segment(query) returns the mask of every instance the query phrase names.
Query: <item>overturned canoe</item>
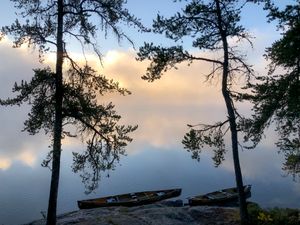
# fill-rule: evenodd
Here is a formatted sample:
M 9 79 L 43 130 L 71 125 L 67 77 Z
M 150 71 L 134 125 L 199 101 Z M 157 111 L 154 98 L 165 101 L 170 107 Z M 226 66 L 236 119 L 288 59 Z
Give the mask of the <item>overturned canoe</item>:
M 180 195 L 181 193 L 181 189 L 168 189 L 170 190 L 166 190 L 148 191 L 131 193 L 105 197 L 85 200 L 78 201 L 78 207 L 81 209 L 94 208 L 98 207 L 121 206 L 129 206 L 127 207 L 134 206 L 148 204 L 166 199 L 176 197 Z
M 202 195 L 196 196 L 188 199 L 189 203 L 189 205 L 193 206 L 200 205 L 224 205 L 232 203 L 237 203 L 239 197 L 238 195 L 237 188 L 227 188 L 229 189 L 224 189 L 222 190 L 209 193 Z M 252 197 L 251 196 L 251 185 L 245 185 L 244 187 L 244 191 L 246 198 Z

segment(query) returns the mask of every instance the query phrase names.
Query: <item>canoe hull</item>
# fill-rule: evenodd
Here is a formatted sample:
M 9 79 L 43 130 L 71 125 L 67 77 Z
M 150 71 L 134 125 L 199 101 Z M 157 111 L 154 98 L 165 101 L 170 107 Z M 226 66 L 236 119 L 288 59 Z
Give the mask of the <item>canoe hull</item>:
M 78 201 L 78 207 L 81 209 L 85 209 L 101 207 L 124 206 L 129 207 L 141 205 L 149 204 L 166 199 L 167 199 L 179 196 L 181 193 L 181 189 L 168 189 L 170 190 L 165 190 L 149 191 L 132 193 L 112 196 L 109 196 L 101 198 L 91 199 Z
M 189 206 L 206 205 L 211 205 L 209 206 L 216 205 L 221 206 L 228 205 L 232 205 L 233 203 L 237 203 L 239 198 L 238 193 L 236 188 L 227 188 L 229 189 L 224 189 L 219 191 L 208 193 L 204 195 L 201 195 L 193 197 L 189 199 Z M 251 197 L 251 185 L 247 185 L 245 186 L 244 187 L 244 191 L 247 199 Z

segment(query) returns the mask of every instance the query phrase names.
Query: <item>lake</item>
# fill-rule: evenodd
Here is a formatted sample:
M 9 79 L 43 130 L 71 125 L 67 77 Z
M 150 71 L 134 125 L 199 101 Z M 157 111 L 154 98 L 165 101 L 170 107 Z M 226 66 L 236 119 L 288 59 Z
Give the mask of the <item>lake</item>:
M 84 193 L 84 187 L 79 177 L 73 174 L 70 169 L 71 157 L 70 148 L 63 151 L 61 176 L 58 206 L 58 214 L 78 209 L 76 201 L 82 199 L 108 195 L 138 191 L 181 187 L 183 191 L 181 197 L 185 202 L 187 197 L 223 188 L 234 186 L 234 177 L 231 158 L 229 153 L 224 164 L 218 168 L 214 168 L 210 155 L 206 151 L 203 155 L 200 162 L 191 159 L 190 154 L 178 146 L 171 149 L 161 149 L 151 146 L 146 146 L 138 152 L 134 152 L 122 158 L 115 171 L 111 171 L 109 178 L 103 175 L 99 189 L 87 196 Z M 43 168 L 36 164 L 30 166 L 16 160 L 7 170 L 0 170 L 0 200 L 1 204 L 0 217 L 1 225 L 11 225 L 25 223 L 42 217 L 41 211 L 46 211 L 48 198 L 50 178 L 50 172 L 47 168 Z M 266 207 L 278 206 L 283 207 L 300 207 L 300 184 L 294 181 L 289 177 L 283 177 L 284 173 L 280 170 L 282 157 L 271 149 L 266 147 L 241 152 L 241 159 L 245 184 L 252 184 L 252 200 Z M 44 154 L 40 154 L 36 162 L 41 162 Z
M 205 64 L 199 63 L 189 67 L 179 66 L 178 70 L 172 70 L 159 81 L 149 84 L 139 78 L 146 70 L 145 65 L 135 61 L 136 54 L 132 51 L 111 51 L 107 53 L 111 60 L 101 73 L 109 74 L 134 93 L 127 97 L 110 95 L 99 99 L 100 103 L 110 101 L 116 104 L 116 109 L 122 116 L 121 124 L 138 124 L 139 127 L 132 136 L 134 140 L 127 148 L 127 156 L 122 157 L 120 163 L 115 170 L 109 173 L 109 179 L 104 172 L 99 189 L 87 196 L 84 193 L 84 187 L 78 175 L 71 173 L 72 151 L 80 151 L 84 146 L 79 140 L 63 139 L 63 146 L 58 204 L 58 213 L 63 213 L 77 209 L 77 200 L 93 197 L 148 190 L 166 189 L 179 187 L 184 189 L 180 198 L 186 201 L 187 197 L 234 186 L 235 182 L 231 154 L 229 149 L 224 163 L 218 168 L 214 168 L 210 151 L 203 151 L 200 162 L 191 159 L 191 154 L 184 150 L 181 141 L 184 135 L 188 130 L 186 124 L 194 124 L 203 123 L 210 124 L 227 119 L 218 78 L 212 83 L 203 83 L 205 77 L 201 76 L 211 69 Z M 40 134 L 32 137 L 21 131 L 29 109 L 28 105 L 23 107 L 0 108 L 0 216 L 0 225 L 11 225 L 29 222 L 42 217 L 41 211 L 47 211 L 50 178 L 50 170 L 40 166 L 48 151 L 49 139 Z M 300 207 L 300 184 L 296 182 L 290 177 L 285 177 L 282 169 L 283 155 L 279 155 L 274 144 L 278 139 L 271 128 L 266 139 L 254 150 L 243 150 L 240 154 L 242 170 L 245 184 L 252 184 L 252 200 L 266 207 L 278 206 L 283 207 Z M 31 79 L 32 69 L 38 67 L 37 59 L 24 50 L 20 49 L 12 49 L 9 43 L 0 45 L 1 54 L 0 58 L 2 63 L 0 81 L 0 98 L 5 98 L 11 96 L 11 88 L 15 82 L 24 79 Z M 237 105 L 241 114 L 251 115 L 251 106 L 247 103 Z M 242 81 L 237 80 L 237 84 L 243 85 Z M 267 64 L 260 63 L 262 68 Z M 9 59 L 14 56 L 14 60 Z

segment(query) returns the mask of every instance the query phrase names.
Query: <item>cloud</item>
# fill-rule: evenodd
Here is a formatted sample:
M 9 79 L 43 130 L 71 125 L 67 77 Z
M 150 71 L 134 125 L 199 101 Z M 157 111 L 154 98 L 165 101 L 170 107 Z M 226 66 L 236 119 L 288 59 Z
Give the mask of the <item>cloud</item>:
M 4 170 L 8 169 L 11 165 L 11 160 L 8 158 L 1 157 L 0 160 L 0 171 L 1 169 Z
M 97 56 L 88 54 L 84 58 L 81 54 L 70 53 L 75 60 L 83 62 L 86 58 L 90 65 L 100 73 L 118 82 L 121 86 L 129 89 L 133 93 L 126 97 L 115 94 L 110 94 L 99 97 L 99 102 L 108 102 L 112 101 L 116 106 L 118 113 L 123 117 L 121 121 L 125 124 L 138 124 L 139 128 L 133 135 L 134 143 L 128 148 L 130 152 L 138 151 L 143 145 L 148 144 L 158 148 L 169 149 L 180 144 L 184 134 L 187 130 L 187 124 L 212 123 L 226 118 L 224 105 L 221 93 L 220 83 L 217 78 L 215 83 L 205 82 L 205 76 L 211 68 L 209 64 L 205 63 L 195 63 L 189 67 L 185 64 L 179 66 L 177 70 L 172 70 L 163 75 L 161 79 L 152 83 L 142 80 L 141 76 L 145 73 L 148 62 L 140 62 L 136 61 L 136 53 L 132 49 L 120 51 L 114 50 L 106 52 L 102 59 L 102 65 Z M 54 57 L 49 57 L 50 61 Z
M 97 57 L 90 55 L 86 56 L 90 63 L 101 73 L 106 74 L 109 78 L 113 78 L 123 86 L 132 91 L 132 95 L 126 96 L 112 95 L 110 94 L 98 100 L 101 102 L 106 102 L 111 101 L 116 104 L 117 111 L 123 116 L 122 123 L 127 124 L 139 124 L 139 129 L 133 134 L 134 142 L 131 146 L 129 152 L 139 151 L 145 143 L 146 144 L 164 149 L 179 145 L 184 134 L 187 130 L 186 124 L 191 123 L 208 122 L 218 117 L 224 113 L 221 99 L 214 93 L 215 89 L 219 92 L 220 87 L 207 85 L 201 76 L 207 65 L 200 65 L 188 68 L 183 66 L 166 74 L 161 80 L 153 83 L 144 82 L 140 77 L 145 71 L 146 67 L 146 63 L 136 62 L 134 50 L 126 51 L 109 51 L 103 58 L 103 63 L 104 67 L 102 67 Z M 2 164 L 6 168 L 15 160 L 20 160 L 30 167 L 36 163 L 35 154 L 41 151 L 42 145 L 42 153 L 48 151 L 47 145 L 50 141 L 42 134 L 35 136 L 29 136 L 28 134 L 20 132 L 29 109 L 28 105 L 20 107 L 15 107 L 1 108 L 0 115 L 0 121 L 5 129 L 0 130 L 1 153 L 1 158 L 5 159 Z M 0 43 L 1 59 L 6 61 L 2 68 L 0 80 L 5 87 L 1 92 L 1 99 L 11 95 L 11 88 L 14 82 L 23 79 L 29 79 L 32 75 L 32 68 L 44 66 L 37 63 L 38 59 L 36 55 L 24 49 L 12 49 L 9 42 Z M 77 148 L 79 140 L 65 139 L 62 146 L 68 149 L 72 149 Z M 45 63 L 53 64 L 55 57 L 51 54 L 45 57 Z M 82 56 L 72 53 L 77 60 L 83 60 Z M 10 73 L 10 77 L 5 75 Z
M 116 106 L 117 111 L 122 117 L 121 123 L 126 124 L 139 125 L 139 129 L 132 134 L 134 141 L 128 148 L 129 153 L 141 151 L 144 145 L 152 146 L 156 148 L 165 149 L 182 148 L 181 141 L 184 135 L 188 130 L 186 125 L 203 123 L 208 124 L 226 120 L 226 111 L 221 92 L 221 79 L 216 75 L 214 82 L 205 82 L 205 76 L 210 70 L 212 65 L 202 62 L 193 63 L 190 67 L 185 64 L 179 65 L 177 70 L 173 69 L 163 75 L 160 80 L 150 83 L 140 78 L 145 73 L 148 62 L 139 62 L 135 60 L 136 54 L 134 50 L 115 50 L 109 51 L 102 57 L 102 65 L 97 56 L 90 54 L 86 54 L 85 58 L 79 53 L 69 53 L 73 58 L 82 63 L 86 59 L 98 72 L 118 81 L 120 85 L 129 89 L 133 93 L 128 96 L 121 96 L 114 93 L 99 97 L 99 102 L 113 102 Z M 5 109 L 1 108 L 0 119 L 7 129 L 0 129 L 1 156 L 11 160 L 21 160 L 29 166 L 35 163 L 34 155 L 41 150 L 39 146 L 43 146 L 43 152 L 48 151 L 47 145 L 50 141 L 43 134 L 33 137 L 19 132 L 25 119 L 29 108 L 27 106 L 20 108 L 14 107 Z M 25 49 L 11 49 L 8 41 L 0 44 L 1 55 L 0 60 L 4 60 L 4 65 L 1 69 L 0 83 L 5 84 L 0 92 L 1 99 L 11 95 L 11 87 L 16 80 L 29 79 L 32 75 L 32 68 L 49 65 L 53 66 L 55 62 L 55 54 L 51 53 L 45 56 L 45 65 L 38 64 L 37 55 Z M 65 139 L 62 144 L 64 149 L 77 149 L 81 140 Z M 28 154 L 28 143 L 33 143 Z M 247 112 L 249 105 L 242 109 Z M 19 141 L 13 141 L 17 136 Z
M 133 94 L 125 97 L 121 97 L 114 95 L 108 97 L 116 106 L 118 111 L 123 117 L 124 122 L 130 124 L 138 124 L 139 128 L 134 135 L 134 142 L 138 142 L 140 147 L 144 144 L 149 144 L 161 149 L 170 149 L 171 146 L 180 145 L 184 134 L 187 130 L 187 124 L 210 123 L 226 119 L 224 105 L 220 90 L 220 84 L 216 82 L 215 84 L 205 83 L 205 75 L 209 69 L 209 65 L 204 63 L 196 63 L 189 67 L 186 65 L 180 65 L 177 70 L 172 70 L 166 73 L 160 80 L 150 83 L 141 79 L 141 75 L 146 71 L 147 62 L 140 63 L 135 60 L 136 54 L 132 51 L 114 52 L 111 55 L 115 56 L 108 67 L 104 64 L 103 73 L 111 77 L 125 85 Z
M 30 136 L 26 133 L 21 131 L 23 128 L 23 123 L 25 120 L 30 107 L 25 105 L 20 107 L 5 107 L 1 106 L 0 111 L 0 122 L 1 126 L 0 133 L 0 168 L 7 169 L 12 165 L 14 161 L 20 161 L 27 165 L 33 166 L 35 163 L 35 154 L 40 151 L 47 149 L 47 139 L 42 136 L 43 135 Z M 19 82 L 23 79 L 28 81 L 33 75 L 32 68 L 42 67 L 38 62 L 38 56 L 34 51 L 23 48 L 12 48 L 12 43 L 9 39 L 5 39 L 0 42 L 0 59 L 1 63 L 0 72 L 0 98 L 5 99 L 14 95 L 11 91 L 15 82 Z
M 18 156 L 17 158 L 25 164 L 25 165 L 33 167 L 35 165 L 36 161 L 36 157 L 34 153 L 35 152 L 33 152 L 29 150 L 21 152 Z

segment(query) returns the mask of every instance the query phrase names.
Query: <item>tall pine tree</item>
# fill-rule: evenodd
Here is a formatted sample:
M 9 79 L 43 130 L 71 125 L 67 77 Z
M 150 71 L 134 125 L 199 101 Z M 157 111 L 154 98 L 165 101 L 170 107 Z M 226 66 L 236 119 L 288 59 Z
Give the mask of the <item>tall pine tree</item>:
M 222 93 L 227 111 L 227 119 L 212 125 L 190 125 L 190 132 L 185 135 L 183 142 L 185 148 L 192 152 L 194 158 L 199 159 L 201 150 L 204 146 L 213 147 L 215 153 L 214 160 L 217 166 L 224 160 L 224 155 L 226 151 L 224 137 L 229 129 L 231 136 L 231 146 L 234 163 L 235 178 L 239 196 L 240 213 L 242 225 L 248 223 L 246 203 L 243 186 L 243 182 L 239 159 L 239 150 L 237 121 L 241 118 L 234 104 L 233 98 L 236 94 L 233 87 L 233 81 L 235 77 L 243 75 L 247 78 L 252 74 L 252 69 L 244 60 L 243 56 L 239 54 L 233 40 L 237 42 L 244 40 L 249 41 L 249 37 L 243 26 L 239 25 L 240 19 L 240 14 L 242 9 L 248 1 L 230 0 L 193 0 L 187 2 L 183 10 L 172 17 L 168 18 L 158 15 L 153 25 L 153 31 L 157 33 L 164 33 L 166 37 L 178 43 L 181 39 L 186 38 L 180 43 L 185 43 L 186 40 L 193 39 L 192 46 L 200 51 L 196 54 L 191 51 L 185 50 L 183 45 L 178 44 L 171 47 L 156 46 L 152 43 L 146 43 L 140 50 L 138 54 L 139 60 L 150 60 L 150 64 L 145 74 L 142 78 L 151 82 L 161 77 L 164 72 L 176 67 L 177 64 L 184 62 L 190 63 L 200 61 L 205 62 L 211 65 L 211 72 L 207 75 L 207 79 L 212 79 L 219 76 L 222 81 Z M 219 56 L 210 58 L 205 54 L 200 54 L 205 51 L 209 51 Z
M 122 31 L 118 24 L 123 22 L 130 26 L 134 26 L 144 30 L 139 20 L 129 13 L 124 7 L 125 0 L 47 0 L 43 1 L 37 0 L 11 0 L 20 11 L 20 16 L 25 19 L 15 21 L 11 26 L 2 27 L 2 33 L 14 36 L 14 46 L 18 47 L 25 44 L 39 48 L 41 60 L 46 51 L 52 50 L 56 52 L 55 72 L 48 68 L 34 70 L 34 76 L 29 82 L 23 81 L 19 84 L 15 84 L 13 91 L 19 93 L 16 97 L 0 101 L 1 105 L 19 105 L 26 102 L 32 105 L 29 117 L 25 122 L 25 130 L 34 135 L 42 129 L 52 137 L 52 150 L 44 162 L 45 167 L 52 161 L 52 174 L 47 219 L 47 225 L 56 224 L 56 218 L 61 152 L 61 140 L 66 136 L 73 137 L 80 134 L 87 139 L 87 149 L 82 153 L 74 153 L 74 161 L 73 170 L 81 173 L 83 180 L 90 189 L 96 189 L 101 170 L 110 169 L 124 152 L 124 148 L 132 139 L 127 135 L 136 129 L 136 126 L 129 126 L 117 125 L 120 117 L 116 112 L 112 103 L 105 105 L 98 103 L 97 99 L 107 92 L 117 92 L 124 95 L 130 93 L 115 82 L 96 72 L 86 61 L 83 67 L 68 55 L 68 39 L 75 39 L 82 47 L 84 55 L 85 46 L 92 46 L 98 56 L 102 58 L 97 45 L 97 36 L 101 30 L 106 38 L 109 33 L 115 34 L 118 40 L 126 39 L 132 43 L 128 36 Z M 73 134 L 65 129 L 65 125 L 72 125 L 76 127 L 78 132 Z
M 245 121 L 243 128 L 247 131 L 246 140 L 254 143 L 253 147 L 257 145 L 261 140 L 266 129 L 271 124 L 275 123 L 276 129 L 279 136 L 279 140 L 276 144 L 285 155 L 286 159 L 283 169 L 295 176 L 300 174 L 300 81 L 300 0 L 294 0 L 295 4 L 287 4 L 284 9 L 280 9 L 270 0 L 264 0 L 265 8 L 268 12 L 268 16 L 269 22 L 276 20 L 278 22 L 277 29 L 281 31 L 282 37 L 273 43 L 272 46 L 266 49 L 266 58 L 269 62 L 269 71 L 267 76 L 257 77 L 261 81 L 257 84 L 250 84 L 249 86 L 254 93 L 242 96 L 242 98 L 250 100 L 254 105 L 253 109 L 254 113 L 253 117 Z

